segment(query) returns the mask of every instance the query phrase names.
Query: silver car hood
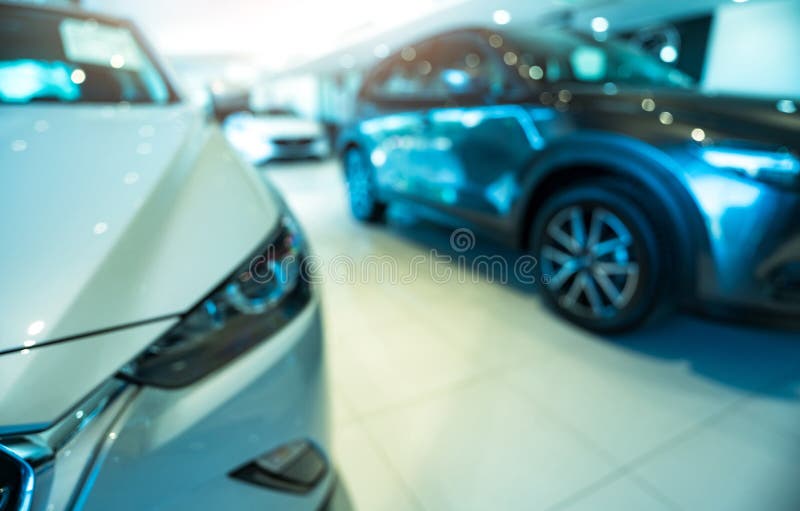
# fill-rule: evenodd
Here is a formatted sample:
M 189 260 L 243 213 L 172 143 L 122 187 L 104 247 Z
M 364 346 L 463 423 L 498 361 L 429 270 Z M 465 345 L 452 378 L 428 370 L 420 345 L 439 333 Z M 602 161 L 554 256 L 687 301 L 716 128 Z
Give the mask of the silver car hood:
M 34 105 L 30 106 L 3 106 L 0 127 L 0 306 L 0 353 L 184 312 L 233 271 L 264 238 L 279 219 L 281 202 L 252 171 L 234 156 L 215 126 L 207 124 L 202 113 L 186 106 L 114 106 Z

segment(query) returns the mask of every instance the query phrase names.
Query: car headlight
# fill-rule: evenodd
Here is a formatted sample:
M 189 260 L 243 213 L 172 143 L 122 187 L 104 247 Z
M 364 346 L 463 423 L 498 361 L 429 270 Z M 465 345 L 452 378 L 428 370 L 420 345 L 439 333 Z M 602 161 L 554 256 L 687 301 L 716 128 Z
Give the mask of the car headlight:
M 787 151 L 771 151 L 748 149 L 708 147 L 700 149 L 701 158 L 710 165 L 717 168 L 731 170 L 743 175 L 760 180 L 788 186 L 797 185 L 800 174 L 800 162 L 796 156 Z
M 306 246 L 295 221 L 286 216 L 270 241 L 244 262 L 231 276 L 184 316 L 180 322 L 163 335 L 120 371 L 121 376 L 142 384 L 171 388 L 186 386 L 209 374 L 263 341 L 279 330 L 301 311 L 310 299 L 310 285 L 305 273 Z

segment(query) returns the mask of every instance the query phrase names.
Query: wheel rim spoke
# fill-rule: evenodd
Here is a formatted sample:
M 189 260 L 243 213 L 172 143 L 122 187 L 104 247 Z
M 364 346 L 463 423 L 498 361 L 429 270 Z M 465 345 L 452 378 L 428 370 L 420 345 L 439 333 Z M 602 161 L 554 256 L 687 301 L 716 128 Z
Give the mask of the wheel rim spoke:
M 543 257 L 555 262 L 560 265 L 564 265 L 572 261 L 573 261 L 573 256 L 555 248 L 549 245 L 548 245 L 543 248 L 542 255 Z
M 554 290 L 559 290 L 568 279 L 577 272 L 578 268 L 574 261 L 570 261 L 561 268 L 552 278 L 549 283 L 549 286 Z
M 549 293 L 557 294 L 559 305 L 575 314 L 595 319 L 611 317 L 629 304 L 638 288 L 640 268 L 632 252 L 633 237 L 626 224 L 611 210 L 596 206 L 588 209 L 584 206 L 574 205 L 565 208 L 552 217 L 545 230 L 552 242 L 544 244 L 541 250 L 542 275 L 552 275 L 547 287 Z
M 592 211 L 590 223 L 590 230 L 587 242 L 587 246 L 591 247 L 596 245 L 599 243 L 603 224 L 604 210 L 596 209 Z
M 601 272 L 595 272 L 593 276 L 602 291 L 614 306 L 619 308 L 622 304 L 623 295 L 622 294 L 608 276 L 608 275 Z
M 572 253 L 576 253 L 575 244 L 576 246 L 575 240 L 558 226 L 553 226 L 548 229 L 548 234 L 557 242 L 567 249 Z
M 639 272 L 639 267 L 637 263 L 633 262 L 627 263 L 605 262 L 598 262 L 594 264 L 597 272 L 606 275 L 628 275 Z
M 570 308 L 576 305 L 578 299 L 585 288 L 585 274 L 581 273 L 575 278 L 568 291 L 563 297 L 562 301 L 566 307 Z
M 585 247 L 586 241 L 586 235 L 583 217 L 583 211 L 580 207 L 576 207 L 571 210 L 570 217 L 570 221 L 572 234 L 572 238 L 576 251 L 580 251 Z
M 601 242 L 591 246 L 590 251 L 596 257 L 601 257 L 612 253 L 621 248 L 627 248 L 631 242 L 630 238 L 614 238 L 609 240 Z
M 602 298 L 601 298 L 594 279 L 586 273 L 584 278 L 585 282 L 584 287 L 586 296 L 592 311 L 595 316 L 602 316 L 604 308 Z

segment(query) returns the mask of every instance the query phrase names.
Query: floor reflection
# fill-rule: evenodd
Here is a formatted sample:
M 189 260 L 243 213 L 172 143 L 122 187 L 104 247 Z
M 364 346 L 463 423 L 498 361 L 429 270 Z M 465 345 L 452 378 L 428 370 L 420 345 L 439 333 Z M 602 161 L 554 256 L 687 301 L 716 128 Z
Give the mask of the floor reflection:
M 334 458 L 353 510 L 615 509 L 796 510 L 800 492 L 796 480 L 800 447 L 800 337 L 792 332 L 729 324 L 680 312 L 628 335 L 604 339 L 563 322 L 544 308 L 532 287 L 519 282 L 498 283 L 481 271 L 462 280 L 439 281 L 423 271 L 409 282 L 399 283 L 372 278 L 340 283 L 324 274 L 320 288 L 325 310 L 329 368 L 333 400 Z M 444 254 L 469 263 L 482 256 L 499 256 L 510 262 L 520 255 L 481 239 L 466 253 L 451 247 L 452 230 L 415 219 L 412 211 L 394 208 L 389 226 L 367 226 L 354 221 L 348 213 L 339 165 L 328 162 L 269 165 L 261 173 L 282 191 L 307 231 L 315 251 L 327 264 L 339 256 L 358 261 L 370 256 L 390 257 L 402 265 L 416 258 Z

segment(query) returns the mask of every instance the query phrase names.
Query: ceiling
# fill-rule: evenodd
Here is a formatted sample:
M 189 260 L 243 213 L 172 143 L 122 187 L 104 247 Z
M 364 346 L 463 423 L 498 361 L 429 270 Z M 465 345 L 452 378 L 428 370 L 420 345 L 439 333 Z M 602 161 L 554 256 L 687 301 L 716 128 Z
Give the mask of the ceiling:
M 249 54 L 257 56 L 260 63 L 266 67 L 278 68 L 300 57 L 304 58 L 321 53 L 335 46 L 358 38 L 361 33 L 385 30 L 432 13 L 444 7 L 459 3 L 463 0 L 403 0 L 399 2 L 360 0 L 339 0 L 332 2 L 313 0 L 170 0 L 166 2 L 162 0 L 83 0 L 81 4 L 84 8 L 110 13 L 132 19 L 141 27 L 161 53 L 168 55 L 192 55 Z
M 134 19 L 163 55 L 194 62 L 200 57 L 236 57 L 237 67 L 244 62 L 254 71 L 272 74 L 304 70 L 327 71 L 366 64 L 387 48 L 392 49 L 429 34 L 459 25 L 491 25 L 494 11 L 502 9 L 511 13 L 511 24 L 541 23 L 550 16 L 570 10 L 574 13 L 573 23 L 580 28 L 588 29 L 590 21 L 594 16 L 605 16 L 611 23 L 611 30 L 655 22 L 659 20 L 707 12 L 717 5 L 732 0 L 672 0 L 665 2 L 650 0 L 339 0 L 335 2 L 320 0 L 136 0 L 81 0 L 82 7 Z

